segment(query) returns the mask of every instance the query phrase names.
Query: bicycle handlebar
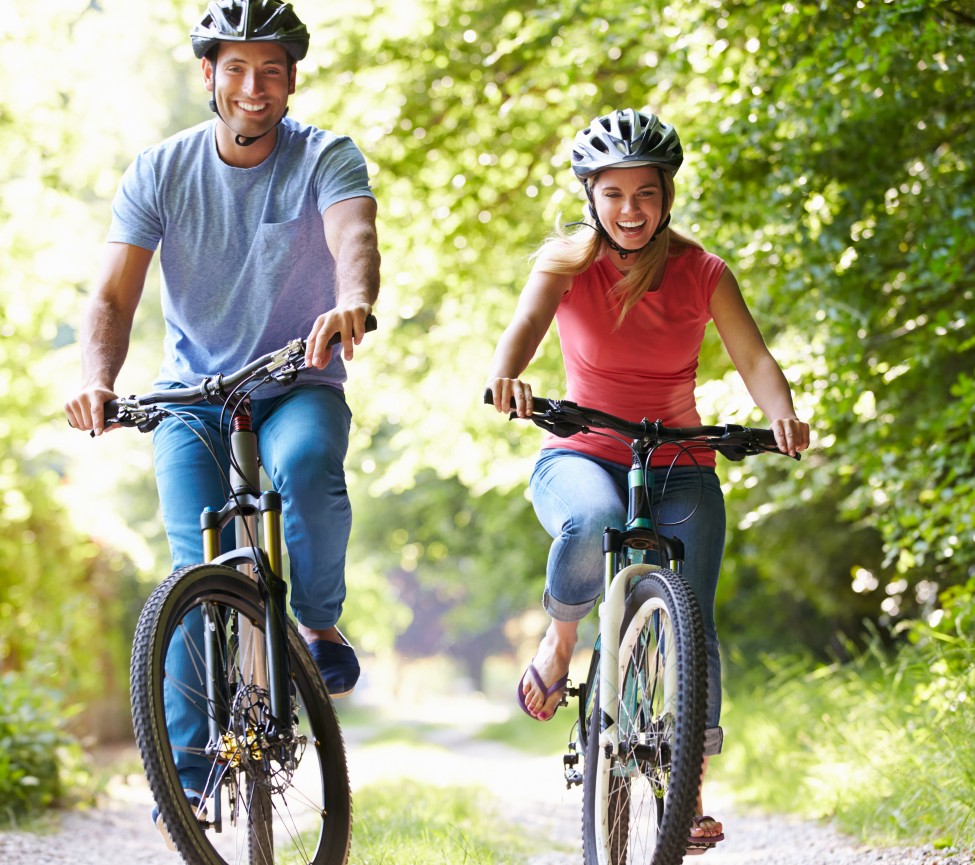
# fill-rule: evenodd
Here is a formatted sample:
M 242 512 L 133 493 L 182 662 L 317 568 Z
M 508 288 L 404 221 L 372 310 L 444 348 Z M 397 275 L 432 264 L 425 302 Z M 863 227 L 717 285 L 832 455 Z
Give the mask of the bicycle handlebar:
M 144 432 L 150 431 L 162 420 L 163 412 L 151 410 L 153 406 L 163 403 L 191 405 L 203 402 L 221 403 L 241 384 L 253 378 L 272 378 L 283 383 L 291 383 L 305 366 L 306 340 L 297 337 L 279 350 L 268 353 L 230 374 L 210 376 L 196 386 L 154 392 L 138 396 L 122 397 L 107 401 L 104 405 L 105 426 L 118 425 L 137 428 Z M 377 329 L 377 318 L 370 313 L 365 320 L 365 332 L 371 332 Z M 335 333 L 326 346 L 331 348 L 341 340 L 340 334 Z
M 569 400 L 552 400 L 533 396 L 533 412 L 529 420 L 559 437 L 566 437 L 579 433 L 590 433 L 594 429 L 607 429 L 625 436 L 641 449 L 651 449 L 663 443 L 691 443 L 717 451 L 732 461 L 739 461 L 746 456 L 762 453 L 776 453 L 791 456 L 779 450 L 771 429 L 747 427 L 733 424 L 671 428 L 663 426 L 661 421 L 650 422 L 645 419 L 639 422 L 632 422 L 597 409 L 581 406 Z M 485 389 L 484 404 L 494 404 L 492 389 Z M 513 411 L 509 418 L 519 417 Z M 510 408 L 516 408 L 513 398 Z M 794 459 L 799 460 L 801 455 L 796 454 Z

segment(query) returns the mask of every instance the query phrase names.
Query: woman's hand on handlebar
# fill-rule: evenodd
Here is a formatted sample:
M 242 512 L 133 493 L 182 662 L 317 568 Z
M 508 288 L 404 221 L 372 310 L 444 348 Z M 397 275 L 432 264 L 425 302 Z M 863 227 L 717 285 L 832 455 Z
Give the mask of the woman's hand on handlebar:
M 113 425 L 106 428 L 104 422 L 104 404 L 118 396 L 110 388 L 95 385 L 84 389 L 66 402 L 65 411 L 70 426 L 81 431 L 91 431 L 95 437 L 118 426 Z
M 359 303 L 353 305 L 335 308 L 317 318 L 306 341 L 305 362 L 308 367 L 325 368 L 332 358 L 332 351 L 329 343 L 336 335 L 343 345 L 343 356 L 345 360 L 352 360 L 354 353 L 354 346 L 360 344 L 366 331 L 366 319 L 373 310 L 369 303 Z
M 498 412 L 508 413 L 512 411 L 512 404 L 517 417 L 528 418 L 532 415 L 533 403 L 531 385 L 516 378 L 505 378 L 499 377 L 489 381 L 486 386 L 492 393 L 494 406 Z
M 792 417 L 774 419 L 770 426 L 775 436 L 776 443 L 780 451 L 794 457 L 800 452 L 807 449 L 810 443 L 810 429 L 808 424 Z

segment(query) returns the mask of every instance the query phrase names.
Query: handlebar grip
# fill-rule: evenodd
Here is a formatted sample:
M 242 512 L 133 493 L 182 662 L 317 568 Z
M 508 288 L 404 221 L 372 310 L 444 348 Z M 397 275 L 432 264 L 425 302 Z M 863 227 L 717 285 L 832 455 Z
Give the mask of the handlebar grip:
M 764 445 L 777 448 L 774 432 L 772 430 L 763 428 L 751 428 L 751 432 L 758 442 Z
M 118 410 L 118 398 L 104 402 L 103 407 L 103 417 L 106 423 L 110 420 L 114 420 L 117 418 Z
M 546 411 L 550 408 L 549 400 L 543 397 L 533 396 L 532 399 L 534 412 L 537 413 Z M 486 388 L 484 392 L 483 399 L 484 404 L 489 405 L 493 405 L 494 401 L 492 388 Z M 517 406 L 514 398 L 512 396 L 509 406 L 510 410 L 516 410 Z
M 371 332 L 376 330 L 378 325 L 377 318 L 371 313 L 366 316 L 365 323 L 365 332 Z M 341 341 L 341 336 L 339 333 L 335 333 L 330 339 L 327 344 L 327 348 L 331 348 Z

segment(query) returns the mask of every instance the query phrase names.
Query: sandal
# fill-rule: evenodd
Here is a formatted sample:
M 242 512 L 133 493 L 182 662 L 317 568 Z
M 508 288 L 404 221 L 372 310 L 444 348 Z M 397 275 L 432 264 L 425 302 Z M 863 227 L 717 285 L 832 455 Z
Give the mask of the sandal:
M 686 855 L 700 855 L 715 847 L 717 843 L 725 839 L 724 832 L 713 835 L 689 835 Z M 700 829 L 702 823 L 706 822 L 715 823 L 719 822 L 712 817 L 705 815 L 700 815 L 692 818 L 692 827 Z
M 530 662 L 518 685 L 517 694 L 518 703 L 523 711 L 535 720 L 548 721 L 553 717 L 559 705 L 563 705 L 563 700 L 558 703 L 549 718 L 541 718 L 533 713 L 527 708 L 523 684 L 526 675 L 531 675 L 539 689 L 543 692 L 546 702 L 560 690 L 564 690 L 568 682 L 568 675 L 563 676 L 550 686 L 546 686 L 541 676 L 533 663 Z

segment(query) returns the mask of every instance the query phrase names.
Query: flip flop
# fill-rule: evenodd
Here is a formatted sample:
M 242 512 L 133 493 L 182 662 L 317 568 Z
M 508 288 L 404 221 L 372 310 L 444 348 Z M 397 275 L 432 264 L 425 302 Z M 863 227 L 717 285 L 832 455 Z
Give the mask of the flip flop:
M 545 703 L 556 693 L 560 690 L 564 690 L 568 682 L 568 675 L 563 676 L 549 687 L 545 683 L 533 663 L 529 663 L 525 673 L 531 675 L 539 689 L 545 694 Z M 556 704 L 556 709 L 549 718 L 543 719 L 534 714 L 527 708 L 523 686 L 525 675 L 524 673 L 517 687 L 517 699 L 522 710 L 530 717 L 536 720 L 551 720 L 560 704 Z
M 686 851 L 686 855 L 700 855 L 715 847 L 717 843 L 726 839 L 723 832 L 716 835 L 707 836 L 707 835 L 696 836 L 690 835 L 688 839 L 688 845 Z M 706 815 L 692 817 L 692 823 L 693 827 L 700 828 L 702 822 L 709 821 L 713 823 L 717 822 L 714 818 Z

